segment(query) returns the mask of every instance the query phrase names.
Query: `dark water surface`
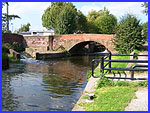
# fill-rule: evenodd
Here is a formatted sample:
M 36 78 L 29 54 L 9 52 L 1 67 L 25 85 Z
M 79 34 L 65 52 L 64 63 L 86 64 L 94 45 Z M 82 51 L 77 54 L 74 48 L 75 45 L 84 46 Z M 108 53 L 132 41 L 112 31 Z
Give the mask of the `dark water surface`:
M 2 72 L 2 105 L 3 111 L 58 111 L 71 111 L 75 104 L 79 98 L 86 85 L 87 81 L 87 77 L 86 74 L 89 69 L 91 69 L 91 60 L 94 58 L 91 56 L 81 56 L 79 57 L 75 57 L 56 59 L 47 61 L 29 60 L 22 60 L 22 63 L 18 64 L 10 64 L 10 68 L 7 70 Z

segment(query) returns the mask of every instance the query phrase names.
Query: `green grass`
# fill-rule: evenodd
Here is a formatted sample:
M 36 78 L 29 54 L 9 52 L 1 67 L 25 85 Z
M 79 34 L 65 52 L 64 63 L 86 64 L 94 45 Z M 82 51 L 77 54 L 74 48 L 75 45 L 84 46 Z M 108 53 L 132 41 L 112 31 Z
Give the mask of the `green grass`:
M 122 63 L 116 62 L 112 62 L 111 65 L 112 68 L 126 68 L 128 64 L 129 63 Z M 112 56 L 112 60 L 129 60 L 130 58 L 130 56 Z M 123 73 L 125 71 L 114 70 L 110 71 L 113 73 L 114 71 L 115 73 L 118 72 Z M 108 66 L 107 65 L 107 67 L 108 67 Z
M 87 111 L 124 111 L 125 108 L 131 100 L 132 99 L 136 97 L 135 94 L 136 90 L 140 87 L 148 87 L 148 80 L 144 81 L 136 82 L 135 80 L 134 82 L 120 81 L 114 82 L 113 80 L 109 79 L 108 80 L 105 76 L 101 76 L 101 79 L 99 79 L 96 91 L 94 93 L 94 102 L 88 103 L 79 103 L 80 106 L 85 107 L 83 108 Z M 83 99 L 89 99 L 89 95 L 84 95 L 86 96 L 80 97 Z M 99 71 L 95 71 L 96 75 L 98 72 Z
M 84 99 L 89 99 L 91 97 L 89 95 L 85 95 L 80 98 Z
M 123 111 L 124 109 L 128 104 L 131 100 L 133 98 L 135 98 L 135 92 L 137 89 L 138 88 L 129 87 L 123 86 L 125 87 L 121 87 L 115 86 L 117 87 L 104 87 L 96 90 L 95 95 L 96 99 L 95 97 L 94 102 L 88 103 L 80 103 L 79 105 L 85 108 L 86 111 Z

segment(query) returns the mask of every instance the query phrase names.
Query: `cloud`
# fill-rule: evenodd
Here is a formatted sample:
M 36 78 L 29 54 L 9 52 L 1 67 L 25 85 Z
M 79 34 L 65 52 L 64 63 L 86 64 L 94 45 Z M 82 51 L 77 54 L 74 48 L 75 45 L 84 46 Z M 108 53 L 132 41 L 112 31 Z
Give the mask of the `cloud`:
M 86 16 L 88 13 L 89 12 L 92 10 L 100 11 L 98 10 L 103 9 L 101 7 L 97 6 L 94 4 L 90 5 L 81 7 L 80 11 L 81 10 Z
M 94 10 L 98 11 L 99 10 L 104 8 L 105 6 L 110 12 L 110 13 L 114 14 L 118 19 L 128 13 L 133 14 L 139 18 L 139 19 L 143 19 L 147 20 L 146 19 L 148 20 L 148 16 L 147 18 L 143 13 L 142 15 L 142 10 L 144 10 L 143 6 L 142 8 L 141 5 L 142 4 L 144 3 L 142 2 L 97 2 L 95 3 L 90 3 L 92 4 L 82 6 L 80 9 L 85 15 L 87 15 L 89 11 Z
M 116 2 L 118 3 L 114 2 L 110 2 L 112 3 L 106 3 L 108 4 L 104 3 L 103 6 L 104 7 L 105 7 L 109 9 L 111 13 L 117 16 L 123 16 L 125 14 L 130 13 L 136 15 L 141 15 L 142 13 L 143 7 L 141 7 L 141 4 L 144 2 Z
M 51 3 L 49 2 L 9 2 L 10 6 L 9 5 L 10 12 L 9 10 L 10 14 L 12 14 L 23 15 L 21 16 L 28 14 L 28 15 L 33 14 L 40 14 L 40 16 L 43 12 L 44 14 L 44 11 L 47 7 L 51 5 Z
M 9 2 L 9 14 L 13 14 L 17 15 L 21 17 L 21 19 L 17 19 L 10 21 L 15 24 L 13 24 L 15 30 L 20 28 L 21 25 L 26 24 L 27 24 L 28 21 L 31 25 L 31 30 L 34 29 L 43 29 L 41 20 L 42 15 L 48 6 L 49 7 L 51 4 L 51 2 Z M 6 7 L 4 7 L 3 10 L 3 12 L 6 12 Z

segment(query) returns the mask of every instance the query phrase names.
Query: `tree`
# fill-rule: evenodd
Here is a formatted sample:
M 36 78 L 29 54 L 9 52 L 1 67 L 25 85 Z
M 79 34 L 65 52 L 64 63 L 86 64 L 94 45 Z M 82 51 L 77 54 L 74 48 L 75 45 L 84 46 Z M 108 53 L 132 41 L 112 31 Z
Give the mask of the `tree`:
M 63 9 L 59 15 L 59 16 L 56 21 L 55 32 L 57 34 L 73 34 L 71 33 L 75 32 L 76 28 L 76 24 L 77 26 L 76 21 L 76 14 L 74 10 L 70 5 L 66 5 Z
M 145 9 L 144 11 L 143 9 L 143 14 L 144 12 L 147 16 L 148 14 L 148 2 L 144 2 L 144 4 L 142 4 L 142 7 L 146 8 Z
M 3 13 L 2 16 L 2 31 L 3 33 L 7 32 L 11 32 L 9 29 L 9 23 L 12 19 L 21 18 L 17 15 L 12 14 L 14 15 L 9 15 L 8 10 L 9 3 L 7 2 L 3 2 L 2 5 L 2 7 L 6 5 L 6 13 Z
M 11 32 L 8 27 L 7 17 L 8 19 L 9 22 L 14 19 L 19 18 L 21 18 L 17 15 L 8 15 L 8 17 L 6 13 L 3 13 L 2 16 L 2 31 L 3 33 L 7 32 Z
M 103 10 L 99 10 L 97 13 L 97 11 L 93 11 L 89 12 L 88 17 L 87 15 L 88 23 L 88 31 L 91 33 L 97 33 L 106 34 L 110 34 L 114 33 L 114 30 L 117 24 L 117 18 L 112 14 L 110 14 L 109 10 L 104 7 L 104 8 Z
M 80 19 L 81 15 L 78 15 L 77 9 L 75 7 L 72 3 L 66 2 L 52 2 L 51 6 L 47 8 L 42 16 L 42 23 L 43 27 L 45 27 L 49 30 L 54 30 L 56 34 L 62 34 L 66 33 L 64 34 L 73 33 L 75 30 L 76 32 L 78 21 Z M 80 28 L 82 27 L 77 27 Z M 69 30 L 70 29 L 72 30 Z
M 120 22 L 119 23 L 116 28 L 116 35 L 113 41 L 115 46 L 115 49 L 120 53 L 127 54 L 131 53 L 134 49 L 140 49 L 142 46 L 142 41 L 143 39 L 141 34 L 142 28 L 140 24 L 140 20 L 137 19 L 134 15 L 128 14 L 122 17 Z
M 95 11 L 97 10 L 93 10 L 89 12 L 87 16 L 87 20 L 90 21 L 95 21 L 95 19 L 99 16 L 99 12 Z
M 103 15 L 98 17 L 95 21 L 95 25 L 96 25 L 98 29 L 98 33 L 105 34 L 113 34 L 116 26 L 117 24 L 117 19 L 114 15 L 110 14 L 105 14 Z
M 148 40 L 148 22 L 145 22 L 142 26 L 144 35 L 143 33 L 144 36 L 144 39 L 147 40 Z
M 26 23 L 28 24 L 24 25 L 20 28 L 19 29 L 17 32 L 17 33 L 26 32 L 30 30 L 29 26 L 30 28 L 30 23 Z
M 76 18 L 77 22 L 77 26 L 76 30 L 79 31 L 87 32 L 87 21 L 86 16 L 84 16 L 82 12 L 79 10 L 77 13 L 77 18 L 76 16 L 77 20 Z

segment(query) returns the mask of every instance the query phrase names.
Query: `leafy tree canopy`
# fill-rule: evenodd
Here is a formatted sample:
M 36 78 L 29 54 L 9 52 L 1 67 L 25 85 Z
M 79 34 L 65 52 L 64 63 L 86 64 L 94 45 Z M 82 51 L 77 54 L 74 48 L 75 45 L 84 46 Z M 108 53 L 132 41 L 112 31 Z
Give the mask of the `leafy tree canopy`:
M 146 22 L 142 25 L 144 38 L 146 40 L 148 40 L 148 22 Z
M 17 32 L 17 33 L 26 32 L 30 30 L 29 26 L 30 28 L 30 23 L 26 23 L 28 24 L 24 25 L 20 28 L 19 29 Z
M 122 17 L 120 22 L 119 23 L 116 28 L 116 34 L 115 38 L 113 42 L 114 42 L 115 48 L 119 53 L 127 54 L 131 53 L 134 49 L 138 49 L 138 50 L 142 48 L 142 44 L 143 44 L 142 40 L 143 40 L 141 33 L 142 29 L 142 27 L 140 23 L 140 19 L 139 21 L 134 15 L 128 14 Z
M 51 6 L 50 6 L 47 8 L 42 16 L 42 25 L 45 27 L 49 30 L 54 30 L 56 34 L 69 34 L 74 32 L 78 30 L 85 31 L 86 31 L 87 26 L 86 28 L 85 25 L 86 27 L 86 22 L 87 22 L 86 18 L 82 13 L 81 11 L 77 11 L 77 10 L 73 4 L 69 2 L 52 2 Z
M 14 19 L 19 18 L 19 19 L 21 18 L 17 15 L 11 14 L 13 15 L 6 14 L 9 12 L 7 11 L 6 10 L 7 13 L 2 13 L 2 31 L 3 33 L 10 32 L 8 33 L 12 32 L 8 29 L 9 27 L 9 22 Z M 8 10 L 9 3 L 7 2 L 2 2 L 2 7 L 6 5 L 6 6 Z
M 115 33 L 114 32 L 114 30 L 117 24 L 117 18 L 112 14 L 110 14 L 109 10 L 104 7 L 104 8 L 103 10 L 99 10 L 97 13 L 97 11 L 93 11 L 89 12 L 88 17 L 87 15 L 88 23 L 89 27 L 88 25 L 89 32 L 94 33 L 109 34 Z

